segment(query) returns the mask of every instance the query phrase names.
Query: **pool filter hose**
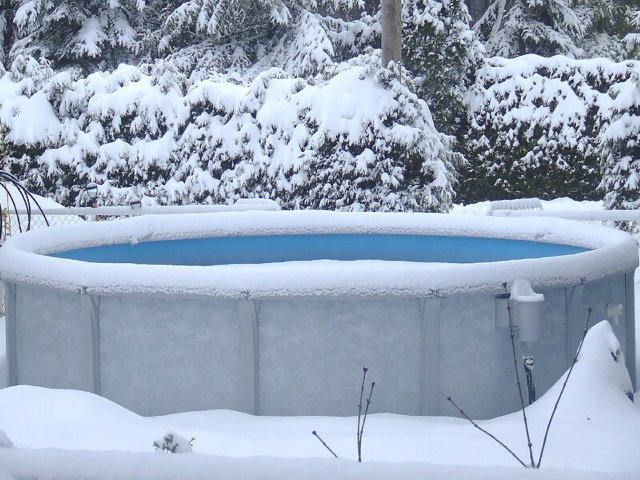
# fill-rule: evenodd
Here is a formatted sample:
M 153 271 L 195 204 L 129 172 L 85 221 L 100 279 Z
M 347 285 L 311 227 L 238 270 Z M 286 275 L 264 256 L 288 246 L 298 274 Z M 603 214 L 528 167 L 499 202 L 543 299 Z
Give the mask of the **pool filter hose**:
M 536 397 L 535 386 L 533 376 L 534 360 L 532 356 L 526 356 L 522 358 L 525 371 L 527 384 L 529 401 L 529 405 L 536 401 Z

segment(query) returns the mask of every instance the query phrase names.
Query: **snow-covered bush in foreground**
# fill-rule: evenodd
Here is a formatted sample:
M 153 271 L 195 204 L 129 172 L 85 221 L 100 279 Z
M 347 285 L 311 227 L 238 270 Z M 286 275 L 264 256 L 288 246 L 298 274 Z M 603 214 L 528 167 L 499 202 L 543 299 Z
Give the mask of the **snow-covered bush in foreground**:
M 327 80 L 294 78 L 281 69 L 269 69 L 247 84 L 231 76 L 189 81 L 169 63 L 159 62 L 147 69 L 123 65 L 111 73 L 99 72 L 75 80 L 69 72 L 41 74 L 41 88 L 33 89 L 33 80 L 8 71 L 0 80 L 0 122 L 8 131 L 10 169 L 36 191 L 53 195 L 60 204 L 73 203 L 80 189 L 91 180 L 99 183 L 103 203 L 117 203 L 132 185 L 140 188 L 138 195 L 155 196 L 160 203 L 225 203 L 241 197 L 277 198 L 285 208 L 308 208 L 398 211 L 404 210 L 447 211 L 452 203 L 455 157 L 448 144 L 448 138 L 436 131 L 427 105 L 384 71 L 372 66 L 380 63 L 377 55 L 366 55 L 328 69 Z
M 632 110 L 623 115 L 624 103 L 637 92 L 632 80 L 640 69 L 639 62 L 615 63 L 604 59 L 574 60 L 560 56 L 549 58 L 528 55 L 510 60 L 498 58 L 489 59 L 484 67 L 478 71 L 476 81 L 468 97 L 470 108 L 470 127 L 464 142 L 468 166 L 461 175 L 460 198 L 467 203 L 478 200 L 534 196 L 549 197 L 602 198 L 597 189 L 602 177 L 602 148 L 609 144 L 611 127 L 603 126 L 622 121 L 628 128 L 617 128 L 617 140 L 622 144 L 635 141 L 633 125 L 640 125 Z M 607 191 L 618 188 L 604 181 L 601 186 Z
M 633 391 L 632 384 L 626 365 L 621 345 L 608 321 L 603 320 L 589 329 L 585 338 L 571 377 L 568 382 L 563 398 L 558 407 L 557 420 L 581 420 L 600 417 L 604 421 L 605 412 L 601 411 L 604 404 L 621 411 L 634 407 L 630 399 Z M 538 401 L 529 407 L 533 415 L 537 416 L 550 409 L 562 386 L 566 374 Z
M 167 431 L 163 437 L 158 439 L 153 442 L 153 446 L 157 452 L 178 453 L 190 453 L 193 451 L 192 447 L 192 443 L 195 439 L 194 437 L 189 441 L 185 438 L 172 431 Z

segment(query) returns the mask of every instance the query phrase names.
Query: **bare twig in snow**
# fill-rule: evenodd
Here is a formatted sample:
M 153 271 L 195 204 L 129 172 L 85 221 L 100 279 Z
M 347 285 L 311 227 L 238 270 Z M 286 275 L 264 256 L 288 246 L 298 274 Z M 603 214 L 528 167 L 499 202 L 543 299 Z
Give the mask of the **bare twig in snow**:
M 527 467 L 527 465 L 506 445 L 491 433 L 481 427 L 464 412 L 449 396 L 447 399 L 463 416 L 466 419 L 476 428 L 482 432 L 487 435 L 495 441 L 510 453 L 522 466 Z
M 358 455 L 358 462 L 361 462 L 361 448 L 364 428 L 366 421 L 367 416 L 369 407 L 370 406 L 372 393 L 376 382 L 372 382 L 370 392 L 368 397 L 366 406 L 361 426 L 359 432 Z
M 312 430 L 312 435 L 314 435 L 323 445 L 335 458 L 339 458 L 338 457 L 335 453 L 325 442 L 317 433 L 315 430 L 313 432 Z
M 366 376 L 368 369 L 367 367 L 363 367 L 363 376 L 362 380 L 360 396 L 358 408 L 358 414 L 357 437 L 357 445 L 358 461 L 361 462 L 361 441 L 362 443 L 361 434 L 361 423 L 362 407 L 362 403 L 364 391 L 364 387 Z

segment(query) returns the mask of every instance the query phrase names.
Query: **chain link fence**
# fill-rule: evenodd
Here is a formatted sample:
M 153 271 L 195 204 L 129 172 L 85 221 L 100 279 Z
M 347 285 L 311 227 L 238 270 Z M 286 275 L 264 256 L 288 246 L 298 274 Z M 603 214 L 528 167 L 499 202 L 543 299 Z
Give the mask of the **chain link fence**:
M 44 216 L 38 211 L 32 212 L 30 217 L 25 213 L 18 213 L 11 211 L 4 210 L 2 213 L 3 228 L 2 235 L 2 241 L 6 240 L 6 237 L 15 235 L 23 231 L 33 230 L 52 226 L 74 224 L 83 222 L 84 218 L 74 214 L 62 215 L 50 215 Z

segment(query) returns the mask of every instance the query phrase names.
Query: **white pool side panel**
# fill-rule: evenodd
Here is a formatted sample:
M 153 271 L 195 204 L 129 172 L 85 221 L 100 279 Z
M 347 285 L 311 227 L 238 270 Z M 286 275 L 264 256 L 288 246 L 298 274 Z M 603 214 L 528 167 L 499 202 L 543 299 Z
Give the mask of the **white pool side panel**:
M 8 318 L 8 368 L 10 382 L 96 392 L 142 415 L 159 415 L 184 411 L 226 408 L 264 415 L 355 415 L 363 366 L 369 367 L 369 378 L 377 383 L 371 411 L 416 415 L 456 415 L 446 397 L 451 396 L 474 418 L 490 418 L 519 408 L 508 329 L 494 327 L 494 296 L 478 294 L 443 298 L 347 298 L 339 299 L 295 298 L 253 300 L 157 298 L 105 296 L 98 298 L 86 295 L 62 293 L 35 286 L 9 284 L 7 290 L 15 292 L 15 303 Z M 538 394 L 545 392 L 569 366 L 585 325 L 587 305 L 593 307 L 592 324 L 606 317 L 606 306 L 613 301 L 628 303 L 626 286 L 631 273 L 575 287 L 544 290 L 545 300 L 542 337 L 528 352 L 536 358 L 535 378 Z M 633 321 L 627 321 L 627 309 L 614 330 L 625 350 L 629 370 L 635 366 Z

